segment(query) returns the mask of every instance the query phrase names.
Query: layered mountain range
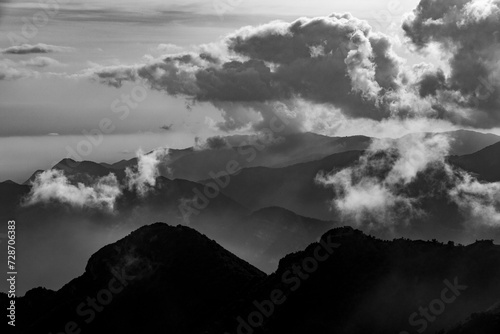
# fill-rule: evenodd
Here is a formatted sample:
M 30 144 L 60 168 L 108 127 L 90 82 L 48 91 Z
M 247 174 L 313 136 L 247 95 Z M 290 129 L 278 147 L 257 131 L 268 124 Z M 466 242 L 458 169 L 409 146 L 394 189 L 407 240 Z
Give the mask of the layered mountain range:
M 498 333 L 500 326 L 497 303 L 500 299 L 500 247 L 489 241 L 479 241 L 467 246 L 401 239 L 386 241 L 374 238 L 351 228 L 339 228 L 328 231 L 316 242 L 281 259 L 275 273 L 267 275 L 223 248 L 214 241 L 188 227 L 158 223 L 142 227 L 120 240 L 104 247 L 90 257 L 83 274 L 56 291 L 38 288 L 17 299 L 17 311 L 23 315 L 16 328 L 19 333 L 58 333 L 62 332 L 101 333 L 109 332 L 132 333 L 342 333 L 409 333 L 426 331 L 430 333 L 475 333 L 488 334 Z M 3 293 L 0 298 L 8 299 Z
M 411 195 L 422 199 L 417 209 L 427 214 L 414 216 L 410 223 L 372 228 L 375 224 L 370 219 L 353 221 L 342 215 L 333 204 L 336 195 L 331 189 L 317 182 L 317 174 L 351 168 L 358 163 L 374 140 L 363 136 L 332 138 L 308 133 L 270 140 L 240 136 L 216 139 L 202 147 L 168 151 L 168 156 L 157 162 L 154 183 L 143 196 L 135 190 L 124 187 L 116 198 L 112 212 L 103 211 L 101 207 L 90 207 L 60 200 L 56 195 L 61 192 L 85 193 L 94 182 L 113 173 L 121 184 L 126 183 L 127 171 L 138 167 L 138 157 L 112 164 L 64 159 L 53 167 L 52 171 L 62 173 L 65 188 L 60 190 L 61 180 L 52 178 L 44 191 L 50 191 L 50 197 L 42 197 L 27 206 L 27 198 L 33 197 L 37 176 L 44 172 L 38 171 L 22 185 L 10 181 L 0 182 L 1 220 L 16 218 L 19 222 L 20 242 L 30 246 L 21 248 L 20 261 L 26 261 L 27 275 L 20 281 L 21 291 L 40 283 L 54 289 L 81 271 L 87 258 L 96 250 L 139 227 L 152 221 L 164 221 L 170 224 L 188 225 L 216 240 L 223 246 L 268 274 L 276 270 L 280 258 L 305 247 L 331 228 L 345 225 L 358 226 L 365 231 L 382 238 L 404 237 L 469 243 L 479 238 L 489 237 L 498 240 L 498 230 L 489 229 L 471 234 L 463 223 L 464 213 L 447 195 L 437 191 L 445 178 L 439 169 L 429 169 L 414 179 L 415 187 L 426 194 Z M 463 170 L 484 182 L 500 181 L 499 147 L 500 137 L 468 131 L 458 131 L 444 134 L 451 138 L 447 163 L 458 171 Z M 229 160 L 239 165 L 238 172 L 228 175 L 226 169 Z M 71 261 L 72 265 L 60 268 L 56 265 L 61 261 Z M 218 188 L 215 196 L 210 196 L 210 185 Z M 52 272 L 57 269 L 61 274 L 55 279 Z M 42 267 L 31 262 L 48 262 Z

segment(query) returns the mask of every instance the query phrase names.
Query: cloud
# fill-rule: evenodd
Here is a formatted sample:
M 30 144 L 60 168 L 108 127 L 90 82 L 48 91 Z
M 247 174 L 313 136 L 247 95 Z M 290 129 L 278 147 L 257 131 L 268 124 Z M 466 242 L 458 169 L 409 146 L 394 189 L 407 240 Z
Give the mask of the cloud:
M 16 63 L 8 59 L 0 59 L 0 80 L 15 80 L 25 78 L 36 77 L 40 74 L 38 72 L 29 70 L 22 68 Z
M 23 61 L 19 62 L 21 65 L 32 67 L 36 67 L 40 68 L 52 66 L 63 66 L 65 65 L 56 60 L 52 58 L 48 57 L 36 57 L 27 61 Z
M 442 71 L 438 70 L 434 73 L 428 73 L 419 84 L 421 95 L 431 95 L 436 96 L 435 102 L 445 109 L 460 108 L 467 112 L 462 121 L 468 125 L 481 127 L 490 127 L 500 125 L 500 115 L 498 111 L 500 107 L 500 64 L 498 60 L 500 56 L 500 0 L 445 0 L 441 1 L 421 0 L 416 9 L 404 19 L 403 28 L 411 44 L 418 50 L 425 50 L 434 45 L 440 48 L 448 59 L 448 63 L 451 70 L 449 75 L 445 77 Z
M 132 191 L 136 190 L 139 195 L 144 196 L 150 189 L 156 185 L 156 178 L 160 175 L 159 166 L 168 156 L 169 150 L 165 148 L 159 148 L 150 153 L 144 154 L 141 149 L 137 153 L 138 162 L 136 168 L 128 168 L 125 170 L 126 174 L 126 180 L 128 189 Z
M 431 214 L 423 203 L 431 203 L 439 200 L 456 205 L 463 216 L 464 221 L 468 227 L 481 226 L 500 227 L 500 183 L 482 183 L 466 172 L 452 167 L 446 160 L 450 147 L 450 140 L 447 136 L 439 134 L 412 134 L 396 140 L 384 139 L 374 141 L 355 165 L 339 171 L 335 170 L 330 173 L 319 173 L 316 178 L 316 182 L 332 189 L 334 194 L 332 208 L 338 212 L 344 220 L 358 224 L 368 224 L 373 229 L 392 228 L 398 225 L 410 223 L 414 219 Z
M 102 83 L 119 88 L 124 81 L 144 80 L 154 89 L 176 96 L 184 96 L 194 102 L 209 102 L 221 110 L 225 121 L 218 126 L 225 130 L 242 129 L 250 124 L 260 129 L 275 116 L 276 109 L 288 108 L 289 127 L 296 131 L 302 130 L 302 125 L 307 116 L 306 111 L 296 109 L 296 102 L 299 98 L 312 104 L 327 103 L 340 109 L 347 116 L 357 118 L 383 119 L 391 116 L 389 101 L 397 95 L 387 93 L 400 87 L 401 61 L 393 52 L 390 40 L 382 34 L 374 33 L 366 22 L 355 18 L 348 14 L 334 14 L 330 16 L 307 19 L 303 18 L 290 23 L 276 21 L 261 26 L 243 28 L 226 37 L 221 51 L 168 55 L 141 65 L 93 68 L 87 75 Z M 256 113 L 261 117 L 252 117 Z
M 121 195 L 121 190 L 115 175 L 113 174 L 100 178 L 93 184 L 89 186 L 79 183 L 75 185 L 70 183 L 68 179 L 61 170 L 49 170 L 38 174 L 32 185 L 32 189 L 25 200 L 23 204 L 27 206 L 41 203 L 58 202 L 67 204 L 79 208 L 89 208 L 102 209 L 110 212 L 114 211 L 114 207 L 117 197 Z
M 469 220 L 477 225 L 481 224 L 494 227 L 500 227 L 500 182 L 490 183 L 481 183 L 470 175 L 463 173 L 460 176 L 460 181 L 450 192 L 451 197 L 455 203 L 457 203 L 462 211 L 467 217 Z
M 415 215 L 421 214 L 416 204 L 418 199 L 408 195 L 402 190 L 416 180 L 419 175 L 431 165 L 445 165 L 444 159 L 449 149 L 449 143 L 447 137 L 441 135 L 429 136 L 422 134 L 410 135 L 397 140 L 384 139 L 374 141 L 356 165 L 329 174 L 319 173 L 316 179 L 317 182 L 333 189 L 335 194 L 333 204 L 343 217 L 361 223 L 367 219 L 381 225 L 389 225 L 406 222 Z
M 183 48 L 174 44 L 168 43 L 162 43 L 157 46 L 156 50 L 165 54 L 168 54 L 179 53 L 183 51 Z
M 143 81 L 153 89 L 175 96 L 185 97 L 190 103 L 210 103 L 220 110 L 224 121 L 216 125 L 222 130 L 229 131 L 253 128 L 258 131 L 266 127 L 275 116 L 278 110 L 286 109 L 287 132 L 304 131 L 311 117 L 310 107 L 321 105 L 326 106 L 350 120 L 362 119 L 375 121 L 421 119 L 441 120 L 459 126 L 489 128 L 500 125 L 500 116 L 497 111 L 500 105 L 499 38 L 498 0 L 446 0 L 442 2 L 422 0 L 414 13 L 406 17 L 403 28 L 411 43 L 419 50 L 438 44 L 450 57 L 451 74 L 423 63 L 410 67 L 394 52 L 390 37 L 373 30 L 369 24 L 347 13 L 311 18 L 301 18 L 291 22 L 275 21 L 258 26 L 244 27 L 228 35 L 216 46 L 199 48 L 199 52 L 176 53 L 153 59 L 144 64 L 97 67 L 87 70 L 84 75 L 104 84 L 119 87 L 126 81 Z
M 218 136 L 213 136 L 215 137 L 210 137 L 208 138 L 204 141 L 198 137 L 195 138 L 195 149 L 198 150 L 216 150 L 221 149 L 230 148 L 231 146 L 226 137 Z
M 32 45 L 28 44 L 24 44 L 17 46 L 12 46 L 4 49 L 0 49 L 0 53 L 6 54 L 17 55 L 48 53 L 71 52 L 75 50 L 74 48 L 68 47 L 50 45 L 39 43 L 40 44 Z

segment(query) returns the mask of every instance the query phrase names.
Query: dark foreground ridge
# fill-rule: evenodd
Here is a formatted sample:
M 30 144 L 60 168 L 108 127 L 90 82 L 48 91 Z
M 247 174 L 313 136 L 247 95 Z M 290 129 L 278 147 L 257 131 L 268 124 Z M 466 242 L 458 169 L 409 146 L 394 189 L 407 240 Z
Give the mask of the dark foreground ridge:
M 484 334 L 497 333 L 500 328 L 498 302 L 500 298 L 500 247 L 489 241 L 481 241 L 468 246 L 401 239 L 390 241 L 376 239 L 351 228 L 337 228 L 323 235 L 320 241 L 282 259 L 276 272 L 268 276 L 191 228 L 158 223 L 138 229 L 123 239 L 100 250 L 90 258 L 84 274 L 55 292 L 40 288 L 32 290 L 18 300 L 18 332 L 23 333 L 235 333 L 360 333 L 415 333 Z

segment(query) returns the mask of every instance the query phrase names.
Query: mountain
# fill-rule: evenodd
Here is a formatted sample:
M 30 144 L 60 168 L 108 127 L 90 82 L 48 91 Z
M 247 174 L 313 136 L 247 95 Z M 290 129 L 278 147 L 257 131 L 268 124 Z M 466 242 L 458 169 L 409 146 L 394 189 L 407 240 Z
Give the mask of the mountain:
M 34 182 L 36 178 L 40 173 L 44 172 L 44 170 L 36 170 L 24 183 L 23 181 L 23 185 L 27 185 L 28 186 L 32 184 L 32 182 Z
M 214 319 L 220 309 L 234 300 L 265 277 L 263 273 L 224 249 L 216 243 L 192 229 L 181 226 L 174 227 L 159 223 L 141 228 L 115 243 L 102 248 L 90 258 L 83 275 L 73 280 L 56 292 L 35 290 L 18 299 L 18 313 L 23 318 L 16 323 L 22 333 L 47 333 L 64 331 L 68 322 L 73 321 L 75 326 L 88 333 L 134 333 L 163 332 L 184 334 L 198 332 Z
M 282 168 L 269 168 L 259 167 L 243 169 L 238 175 L 233 175 L 228 185 L 221 192 L 252 210 L 256 210 L 271 206 L 278 206 L 292 211 L 302 216 L 325 220 L 336 220 L 335 215 L 329 210 L 329 203 L 332 199 L 332 191 L 315 183 L 315 178 L 320 171 L 330 172 L 334 169 L 342 169 L 356 162 L 363 153 L 360 151 L 349 151 L 332 155 L 317 161 L 298 164 Z M 208 180 L 204 183 L 212 182 Z
M 32 187 L 26 186 L 0 186 L 0 190 L 5 189 L 5 197 L 12 203 L 1 213 L 5 215 L 5 220 L 14 218 L 23 223 L 16 226 L 20 237 L 18 241 L 19 251 L 19 264 L 24 267 L 24 275 L 19 277 L 18 288 L 23 293 L 28 289 L 41 284 L 55 290 L 72 277 L 81 273 L 89 256 L 103 246 L 151 221 L 163 221 L 171 225 L 188 225 L 215 240 L 225 248 L 267 273 L 273 272 L 277 268 L 279 259 L 288 253 L 297 251 L 319 238 L 322 234 L 338 224 L 336 221 L 324 221 L 300 216 L 288 210 L 276 207 L 263 209 L 254 213 L 249 209 L 221 193 L 214 197 L 197 198 L 206 191 L 205 185 L 185 180 L 172 180 L 162 177 L 158 177 L 154 186 L 143 196 L 123 188 L 123 194 L 117 199 L 113 212 L 104 212 L 98 208 L 86 207 L 80 208 L 54 200 L 22 208 L 19 204 L 20 198 L 27 195 Z M 19 196 L 13 196 L 13 189 L 19 189 Z M 37 265 L 41 262 L 45 263 L 42 268 Z M 62 268 L 59 263 L 66 263 Z
M 195 181 L 207 179 L 220 172 L 226 170 L 227 163 L 231 161 L 237 162 L 241 168 L 260 167 L 284 167 L 300 163 L 318 160 L 336 153 L 354 150 L 362 150 L 367 148 L 371 142 L 371 138 L 362 136 L 344 137 L 330 137 L 309 133 L 301 133 L 284 136 L 267 143 L 247 136 L 237 138 L 233 137 L 226 138 L 227 146 L 220 148 L 208 148 L 201 150 L 184 151 L 182 156 L 175 152 L 171 153 L 169 165 L 173 178 L 178 178 Z
M 487 147 L 475 153 L 462 156 L 453 156 L 449 158 L 450 162 L 456 166 L 457 166 L 475 174 L 482 180 L 490 182 L 496 182 L 500 181 L 500 142 Z
M 330 230 L 317 241 L 301 251 L 290 254 L 280 260 L 277 272 L 267 276 L 191 228 L 157 223 L 143 227 L 92 255 L 83 274 L 57 291 L 34 289 L 16 301 L 17 311 L 24 319 L 17 323 L 23 333 L 60 332 L 71 322 L 71 328 L 94 333 L 155 333 L 159 332 L 203 334 L 238 333 L 337 333 L 341 334 L 390 333 L 425 331 L 431 333 L 456 328 L 457 321 L 466 324 L 463 328 L 500 329 L 490 313 L 480 316 L 474 315 L 497 303 L 500 298 L 500 247 L 489 241 L 479 241 L 468 246 L 401 239 L 390 241 L 377 239 L 347 227 Z M 471 330 L 448 333 L 478 333 Z M 466 319 L 472 319 L 475 324 L 468 325 Z M 0 299 L 6 300 L 6 294 L 0 294 Z
M 84 161 L 78 162 L 72 159 L 65 158 L 51 168 L 54 170 L 58 170 L 63 171 L 65 176 L 67 176 L 69 180 L 75 183 L 79 182 L 86 183 L 90 182 L 95 179 L 109 175 L 110 173 L 114 173 L 121 181 L 125 176 L 125 169 L 116 169 L 109 165 L 108 166 L 90 161 Z M 42 170 L 38 170 L 26 181 L 22 184 L 29 185 L 35 180 L 37 175 L 43 172 Z
M 452 139 L 450 145 L 451 146 L 450 155 L 464 155 L 471 154 L 480 150 L 486 147 L 494 144 L 500 142 L 500 136 L 492 134 L 486 134 L 472 131 L 468 130 L 456 130 L 458 131 L 445 132 L 444 134 L 449 136 Z
M 1 183 L 0 184 L 0 219 L 3 221 L 10 220 L 14 218 L 14 213 L 17 207 L 18 208 L 21 201 L 23 197 L 29 193 L 30 187 L 25 185 L 20 185 L 14 182 L 10 181 L 6 181 Z
M 467 320 L 461 323 L 451 330 L 446 333 L 448 334 L 474 334 L 478 333 L 483 334 L 495 334 L 499 333 L 500 329 L 500 308 L 498 304 L 497 305 L 484 312 L 476 313 L 472 314 Z
M 278 207 L 270 207 L 258 210 L 247 217 L 242 221 L 234 221 L 229 230 L 229 236 L 222 238 L 214 234 L 214 238 L 224 246 L 240 257 L 267 273 L 273 272 L 277 269 L 279 260 L 287 254 L 301 250 L 311 243 L 319 239 L 325 232 L 338 225 L 338 222 L 330 221 L 323 221 L 298 215 L 291 211 Z M 193 226 L 210 236 L 210 232 L 205 230 L 202 226 Z
M 303 251 L 289 255 L 280 261 L 279 269 L 249 294 L 249 298 L 230 307 L 220 324 L 211 328 L 207 333 L 236 333 L 238 328 L 246 328 L 246 332 L 279 334 L 284 333 L 345 333 L 349 334 L 419 332 L 435 333 L 440 330 L 449 328 L 459 321 L 496 303 L 500 298 L 500 246 L 484 241 L 467 246 L 400 239 L 392 241 L 379 240 L 349 228 L 341 228 L 330 231 L 323 236 L 320 243 L 312 244 Z M 271 295 L 278 296 L 273 303 Z M 426 320 L 426 311 L 430 320 Z
M 221 143 L 215 147 L 208 146 L 199 148 L 171 149 L 167 160 L 163 161 L 160 170 L 160 175 L 198 182 L 226 170 L 227 162 L 232 161 L 237 162 L 241 168 L 261 167 L 280 168 L 308 162 L 316 161 L 337 153 L 365 150 L 371 143 L 373 138 L 362 136 L 340 137 L 331 137 L 310 133 L 296 133 L 269 140 L 251 136 L 231 136 L 218 138 Z M 52 168 L 64 170 L 66 174 L 79 181 L 87 175 L 94 177 L 101 177 L 113 172 L 119 179 L 123 179 L 125 175 L 124 169 L 137 165 L 137 157 L 129 160 L 122 160 L 113 164 L 105 163 L 96 163 L 89 161 L 77 162 L 71 159 L 64 159 Z M 442 133 L 451 137 L 450 155 L 459 155 L 470 154 L 500 141 L 500 137 L 492 134 L 486 134 L 465 130 Z M 41 171 L 37 171 L 24 183 L 29 185 Z M 433 132 L 426 135 L 435 135 Z

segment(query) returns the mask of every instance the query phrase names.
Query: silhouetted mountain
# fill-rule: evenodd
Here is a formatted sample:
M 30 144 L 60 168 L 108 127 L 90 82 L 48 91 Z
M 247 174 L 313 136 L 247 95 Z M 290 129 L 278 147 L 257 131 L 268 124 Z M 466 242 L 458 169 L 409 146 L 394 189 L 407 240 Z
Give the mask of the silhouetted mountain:
M 468 319 L 451 330 L 446 334 L 496 334 L 500 332 L 500 308 L 498 304 L 496 306 L 485 312 L 472 314 Z
M 198 194 L 203 194 L 205 189 L 204 185 L 186 180 L 172 180 L 162 177 L 158 177 L 154 186 L 142 197 L 134 191 L 125 189 L 115 204 L 115 211 L 106 213 L 99 209 L 87 207 L 79 208 L 55 200 L 24 207 L 17 205 L 21 197 L 27 195 L 32 187 L 26 186 L 5 187 L 5 197 L 12 201 L 8 209 L 3 211 L 6 220 L 16 218 L 20 223 L 17 228 L 19 235 L 18 243 L 20 255 L 19 262 L 25 269 L 24 275 L 19 277 L 18 286 L 20 292 L 44 282 L 47 287 L 54 289 L 81 272 L 88 257 L 100 247 L 145 224 L 149 221 L 164 221 L 172 225 L 182 224 L 190 226 L 207 235 L 240 257 L 268 273 L 276 270 L 279 259 L 287 254 L 301 249 L 318 238 L 325 232 L 335 226 L 336 222 L 328 222 L 302 217 L 284 209 L 278 208 L 264 209 L 253 214 L 248 209 L 222 193 L 212 198 L 197 198 Z M 20 189 L 19 196 L 13 197 L 13 189 Z M 43 260 L 45 264 L 42 268 L 36 264 Z M 67 263 L 62 268 L 59 263 Z M 58 275 L 54 275 L 54 270 L 58 270 Z
M 304 251 L 289 255 L 280 261 L 279 269 L 249 294 L 247 301 L 236 303 L 227 309 L 223 324 L 214 327 L 207 333 L 237 333 L 238 327 L 250 329 L 255 333 L 347 333 L 351 334 L 416 332 L 418 330 L 430 333 L 446 328 L 469 316 L 494 304 L 500 298 L 500 246 L 480 242 L 466 247 L 430 242 L 402 240 L 384 241 L 373 238 L 348 228 L 331 230 L 322 237 L 322 242 L 311 245 Z M 284 303 L 270 306 L 270 297 L 273 291 L 282 291 L 277 300 Z M 260 313 L 264 323 L 262 327 L 251 326 L 260 320 L 256 313 Z M 429 312 L 430 322 L 419 312 Z
M 480 150 L 480 151 L 469 155 L 459 156 L 453 156 L 449 158 L 450 162 L 457 166 L 475 174 L 481 179 L 490 182 L 495 182 L 500 181 L 500 142 Z
M 35 182 L 36 176 L 41 173 L 45 171 L 43 170 L 36 170 L 24 183 L 23 181 L 23 185 L 31 185 L 34 180 Z
M 11 180 L 7 180 L 3 182 L 0 183 L 7 184 L 9 184 L 13 185 L 11 184 L 15 185 L 19 185 L 19 184 Z
M 139 229 L 120 241 L 103 248 L 91 257 L 83 274 L 56 292 L 36 288 L 17 300 L 17 311 L 24 319 L 17 324 L 23 333 L 59 332 L 73 320 L 75 327 L 91 333 L 146 333 L 151 332 L 220 334 L 225 333 L 331 333 L 348 334 L 416 332 L 425 330 L 430 333 L 451 328 L 462 319 L 473 319 L 450 334 L 475 333 L 472 329 L 499 328 L 493 314 L 473 315 L 496 303 L 500 295 L 500 247 L 489 241 L 482 241 L 466 246 L 400 239 L 392 241 L 379 240 L 349 228 L 337 228 L 323 235 L 320 242 L 309 245 L 305 250 L 288 255 L 281 260 L 277 272 L 267 276 L 194 230 L 181 226 L 173 227 L 159 223 Z M 494 331 L 478 332 L 488 334 Z
M 19 206 L 21 199 L 29 193 L 30 187 L 25 185 L 20 185 L 14 182 L 10 181 L 0 183 L 0 218 L 2 221 L 9 220 L 15 218 L 14 214 L 16 210 Z
M 31 291 L 17 301 L 18 307 L 17 311 L 22 321 L 18 319 L 17 326 L 23 333 L 46 333 L 63 331 L 72 320 L 84 333 L 141 333 L 162 332 L 183 334 L 200 332 L 221 308 L 234 300 L 265 277 L 263 273 L 235 256 L 196 231 L 184 226 L 173 227 L 163 224 L 155 224 L 137 230 L 125 238 L 100 250 L 91 257 L 83 275 L 73 280 L 55 293 L 39 289 Z

